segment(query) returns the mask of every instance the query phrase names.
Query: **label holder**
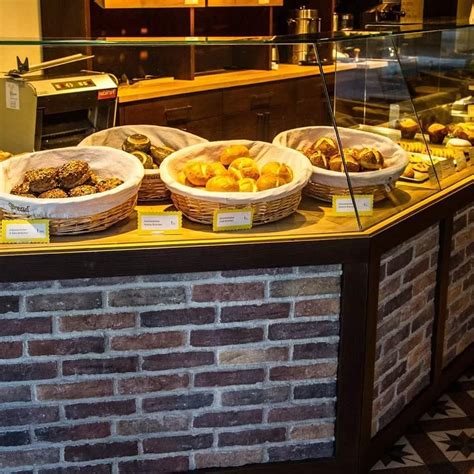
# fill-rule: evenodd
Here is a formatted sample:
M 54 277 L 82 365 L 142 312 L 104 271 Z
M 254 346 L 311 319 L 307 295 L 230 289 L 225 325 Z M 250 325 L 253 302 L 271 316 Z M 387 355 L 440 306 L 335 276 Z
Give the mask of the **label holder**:
M 229 208 L 215 209 L 213 217 L 213 231 L 218 232 L 238 230 L 248 230 L 252 228 L 253 224 L 254 209 L 250 207 L 246 208 L 235 209 Z
M 2 243 L 15 244 L 21 244 L 28 243 L 37 244 L 50 242 L 50 221 L 47 219 L 13 219 L 9 220 L 1 220 L 1 235 Z

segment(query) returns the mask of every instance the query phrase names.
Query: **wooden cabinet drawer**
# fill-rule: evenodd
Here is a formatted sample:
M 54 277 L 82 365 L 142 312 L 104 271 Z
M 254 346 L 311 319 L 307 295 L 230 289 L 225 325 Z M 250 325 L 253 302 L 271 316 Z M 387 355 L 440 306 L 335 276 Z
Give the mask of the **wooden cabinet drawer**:
M 323 91 L 323 85 L 322 80 L 320 76 L 316 76 L 312 77 L 304 78 L 296 80 L 297 88 L 296 99 L 298 102 L 310 99 L 318 99 L 318 100 L 324 96 Z
M 223 130 L 222 117 L 221 116 L 217 117 L 213 117 L 200 120 L 192 121 L 186 124 L 185 129 L 187 131 L 210 141 L 222 140 L 224 139 Z

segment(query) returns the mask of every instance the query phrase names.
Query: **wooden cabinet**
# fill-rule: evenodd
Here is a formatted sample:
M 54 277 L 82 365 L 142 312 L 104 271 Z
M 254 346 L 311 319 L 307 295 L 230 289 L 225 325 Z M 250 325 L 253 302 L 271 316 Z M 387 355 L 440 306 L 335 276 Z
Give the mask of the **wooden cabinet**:
M 94 0 L 96 4 L 105 9 L 140 8 L 178 8 L 183 7 L 187 8 L 192 7 L 205 7 L 205 0 Z

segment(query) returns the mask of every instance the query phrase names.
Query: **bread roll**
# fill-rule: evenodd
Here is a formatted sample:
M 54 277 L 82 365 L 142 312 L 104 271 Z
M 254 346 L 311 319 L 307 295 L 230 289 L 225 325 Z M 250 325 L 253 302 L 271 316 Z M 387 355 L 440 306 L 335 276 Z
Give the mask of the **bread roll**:
M 29 182 L 29 192 L 36 193 L 41 193 L 58 187 L 58 168 L 40 168 L 38 169 L 30 170 L 25 173 L 24 180 Z M 80 162 L 72 161 L 63 166 L 61 170 L 66 166 L 68 168 L 74 168 L 75 163 L 84 163 Z M 82 180 L 82 172 L 75 176 L 75 179 Z M 85 179 L 88 180 L 88 174 Z
M 336 142 L 334 139 L 327 137 L 322 137 L 315 142 L 311 148 L 316 151 L 320 151 L 329 158 L 339 152 L 339 150 Z
M 283 163 L 275 162 L 269 162 L 262 167 L 261 171 L 261 175 L 274 175 L 283 180 L 287 183 L 291 182 L 293 179 L 293 173 L 291 168 L 287 165 Z
M 69 192 L 69 197 L 79 197 L 87 195 L 95 194 L 97 193 L 97 189 L 93 186 L 86 185 L 82 185 L 71 189 Z
M 384 160 L 383 156 L 380 151 L 374 148 L 363 148 L 358 155 L 360 164 L 364 169 L 369 170 L 379 170 L 383 168 L 384 164 Z
M 220 161 L 223 165 L 227 166 L 231 164 L 235 159 L 243 157 L 249 157 L 250 153 L 247 147 L 243 145 L 230 145 L 229 147 L 225 148 L 222 152 L 220 156 Z
M 10 193 L 16 195 L 22 195 L 29 194 L 30 192 L 30 185 L 28 181 L 23 181 L 23 182 L 15 186 L 11 189 Z
M 186 186 L 195 187 L 192 183 L 188 180 L 184 171 L 180 171 L 178 174 L 177 179 L 178 182 Z
M 288 183 L 287 181 L 278 176 L 274 174 L 262 174 L 256 183 L 259 191 L 267 190 L 281 186 Z
M 149 138 L 144 135 L 140 134 L 133 134 L 128 137 L 123 143 L 122 148 L 125 152 L 132 153 L 135 151 L 141 151 L 147 153 L 150 151 L 151 143 Z
M 253 159 L 244 157 L 236 159 L 230 164 L 228 169 L 237 181 L 244 178 L 251 178 L 255 180 L 259 178 L 260 174 L 257 165 Z
M 213 192 L 239 192 L 239 186 L 236 180 L 231 176 L 222 175 L 220 176 L 215 176 L 208 180 L 206 184 L 206 190 Z
M 153 158 L 145 152 L 141 151 L 133 151 L 131 154 L 137 158 L 139 159 L 145 169 L 153 169 Z
M 164 159 L 176 150 L 173 149 L 165 146 L 157 146 L 151 145 L 149 150 L 149 154 L 150 154 L 155 164 L 159 167 Z
M 213 163 L 209 163 L 209 164 L 211 171 L 212 177 L 217 176 L 230 175 L 229 171 L 219 162 L 211 162 Z
M 42 193 L 38 195 L 38 198 L 45 199 L 51 199 L 66 198 L 69 196 L 66 192 L 59 188 L 55 188 L 55 189 L 50 190 Z
M 309 153 L 308 157 L 313 165 L 314 166 L 324 169 L 328 169 L 329 167 L 329 161 L 327 157 L 321 151 L 317 150 L 310 153 Z
M 249 178 L 243 178 L 238 181 L 239 189 L 240 192 L 254 192 L 258 191 L 257 182 L 255 179 Z
M 186 177 L 194 186 L 205 186 L 208 180 L 214 176 L 216 176 L 210 163 L 197 161 L 186 164 L 183 170 Z
M 69 189 L 79 186 L 85 183 L 90 177 L 91 170 L 87 162 L 82 161 L 78 160 L 74 160 L 68 162 L 61 167 L 58 172 L 58 176 L 60 187 L 64 188 Z

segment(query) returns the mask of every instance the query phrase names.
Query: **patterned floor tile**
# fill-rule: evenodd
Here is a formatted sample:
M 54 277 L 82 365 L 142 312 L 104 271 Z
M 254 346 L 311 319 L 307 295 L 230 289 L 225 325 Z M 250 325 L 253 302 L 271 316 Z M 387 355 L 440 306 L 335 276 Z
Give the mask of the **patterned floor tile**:
M 423 461 L 405 437 L 402 437 L 390 450 L 386 452 L 385 456 L 373 466 L 372 471 L 389 469 L 413 467 L 424 465 Z
M 422 421 L 427 420 L 439 419 L 448 418 L 463 418 L 467 416 L 462 409 L 447 395 L 443 395 L 421 418 Z
M 465 430 L 458 430 L 439 432 L 432 432 L 426 433 L 450 462 L 461 461 L 473 461 L 474 465 L 474 429 L 467 429 Z

